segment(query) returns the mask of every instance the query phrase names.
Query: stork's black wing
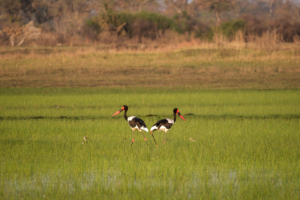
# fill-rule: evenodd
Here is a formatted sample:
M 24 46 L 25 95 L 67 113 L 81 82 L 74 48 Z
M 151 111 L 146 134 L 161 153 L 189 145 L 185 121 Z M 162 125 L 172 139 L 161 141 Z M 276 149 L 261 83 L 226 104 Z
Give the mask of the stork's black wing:
M 166 119 L 164 119 L 157 121 L 156 124 L 155 124 L 151 127 L 156 126 L 159 130 L 161 126 L 163 126 L 167 128 L 168 129 L 170 129 L 171 128 L 173 124 L 172 123 L 168 123 L 170 122 Z
M 152 126 L 156 126 L 159 127 L 160 125 L 168 123 L 167 119 L 163 119 L 158 121 Z
M 137 117 L 135 117 L 131 120 L 137 125 L 138 125 L 139 128 L 142 127 L 148 128 L 147 127 L 144 121 L 141 119 Z

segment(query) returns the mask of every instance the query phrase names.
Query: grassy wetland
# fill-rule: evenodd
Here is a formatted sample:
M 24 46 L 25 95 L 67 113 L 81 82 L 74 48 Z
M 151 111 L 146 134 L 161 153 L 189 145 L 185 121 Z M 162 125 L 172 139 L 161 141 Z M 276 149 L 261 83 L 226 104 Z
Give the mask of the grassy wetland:
M 2 53 L 0 67 L 0 195 L 2 199 L 145 199 L 300 199 L 300 68 L 300 51 L 294 50 L 266 51 L 256 50 L 214 49 L 216 50 L 190 50 L 159 52 L 131 52 L 115 53 L 91 51 L 83 51 L 40 54 L 33 52 L 26 54 Z M 143 136 L 136 130 L 135 135 L 135 142 L 131 148 L 132 133 L 122 113 L 114 117 L 110 116 L 125 104 L 129 106 L 128 114 L 142 118 L 149 128 L 159 119 L 172 117 L 172 109 L 176 106 L 187 121 L 179 119 L 167 134 L 166 143 L 163 143 L 164 132 L 153 132 L 159 146 L 156 147 L 150 133 L 144 133 L 148 141 L 144 141 Z

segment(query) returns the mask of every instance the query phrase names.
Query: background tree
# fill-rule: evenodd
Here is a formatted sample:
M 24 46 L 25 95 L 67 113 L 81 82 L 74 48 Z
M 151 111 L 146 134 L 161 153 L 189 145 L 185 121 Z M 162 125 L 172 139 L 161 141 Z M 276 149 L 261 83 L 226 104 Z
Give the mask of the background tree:
M 234 8 L 235 4 L 235 1 L 233 0 L 207 0 L 206 3 L 207 6 L 209 10 L 213 12 L 215 15 L 217 23 L 217 25 L 219 25 L 221 21 L 220 17 L 220 13 L 226 11 L 227 11 Z
M 181 15 L 184 11 L 187 12 L 187 8 L 189 4 L 189 0 L 167 0 L 169 1 L 165 2 L 167 5 L 170 4 L 171 4 L 171 5 L 176 12 Z
M 240 17 L 242 14 L 246 14 L 250 12 L 248 11 L 251 10 L 251 3 L 252 5 L 251 1 L 247 0 L 235 0 L 235 1 L 236 17 Z
M 144 11 L 151 12 L 155 12 L 159 11 L 160 5 L 158 1 L 154 0 L 113 0 L 102 3 L 102 4 L 106 4 L 115 11 L 128 12 L 132 12 L 132 13 Z
M 300 35 L 300 31 L 297 27 L 300 22 L 300 4 L 299 0 L 0 0 L 0 34 L 4 34 L 3 27 L 9 27 L 11 31 L 6 31 L 5 33 L 15 32 L 14 36 L 17 45 L 17 26 L 21 27 L 33 20 L 33 26 L 41 28 L 43 33 L 47 32 L 60 39 L 60 44 L 72 37 L 77 37 L 78 42 L 80 37 L 93 38 L 100 34 L 99 27 L 104 27 L 99 21 L 95 20 L 95 16 L 106 13 L 108 8 L 113 12 L 113 16 L 117 16 L 124 19 L 117 19 L 123 23 L 113 25 L 116 30 L 121 30 L 120 26 L 126 31 L 131 30 L 130 35 L 133 36 L 146 37 L 147 34 L 152 36 L 148 38 L 159 38 L 166 29 L 180 33 L 186 33 L 201 36 L 208 34 L 213 35 L 212 32 L 215 26 L 221 26 L 225 23 L 234 24 L 240 19 L 245 22 L 249 34 L 255 34 L 259 35 L 268 30 L 277 30 L 278 33 L 285 35 L 286 41 L 292 41 L 293 35 Z M 122 31 L 117 31 L 113 37 L 119 37 Z M 132 33 L 134 30 L 143 34 Z M 286 34 L 286 30 L 291 30 L 287 33 Z M 8 38 L 12 37 L 8 34 Z M 129 19 L 131 22 L 127 23 Z
M 8 1 L 1 1 L 1 5 L 3 9 L 7 14 L 9 18 L 10 21 L 13 22 L 16 20 L 21 10 L 21 4 L 19 0 L 12 0 Z

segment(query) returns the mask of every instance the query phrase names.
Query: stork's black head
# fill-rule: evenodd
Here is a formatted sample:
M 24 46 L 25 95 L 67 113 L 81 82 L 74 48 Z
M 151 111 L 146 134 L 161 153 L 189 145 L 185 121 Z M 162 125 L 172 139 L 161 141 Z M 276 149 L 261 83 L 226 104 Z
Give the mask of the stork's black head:
M 123 110 L 127 111 L 128 110 L 128 106 L 127 105 L 123 105 Z
M 128 110 L 128 106 L 126 105 L 123 106 L 123 107 L 114 114 L 112 116 L 116 115 L 125 110 L 126 112 Z
M 176 116 L 177 113 L 180 117 L 181 118 L 184 120 L 185 120 L 183 116 L 182 116 L 177 108 L 175 108 L 174 107 L 173 112 Z
M 177 113 L 178 109 L 176 108 L 174 108 L 173 111 L 173 113 Z

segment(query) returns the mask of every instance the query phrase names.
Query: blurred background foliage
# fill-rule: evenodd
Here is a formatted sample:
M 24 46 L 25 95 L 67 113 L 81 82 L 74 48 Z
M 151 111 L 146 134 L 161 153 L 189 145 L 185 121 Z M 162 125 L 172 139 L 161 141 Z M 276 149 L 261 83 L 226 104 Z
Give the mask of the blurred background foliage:
M 211 42 L 216 40 L 216 35 L 221 35 L 229 41 L 236 40 L 236 34 L 239 33 L 245 42 L 252 41 L 254 37 L 260 37 L 267 33 L 272 33 L 276 35 L 276 40 L 280 42 L 299 42 L 300 30 L 300 2 L 296 0 L 174 0 L 89 0 L 12 0 L 8 1 L 0 0 L 0 45 L 7 46 L 30 44 L 47 45 L 85 45 L 102 43 L 106 44 L 151 43 L 167 44 L 184 40 L 188 41 L 194 39 Z

